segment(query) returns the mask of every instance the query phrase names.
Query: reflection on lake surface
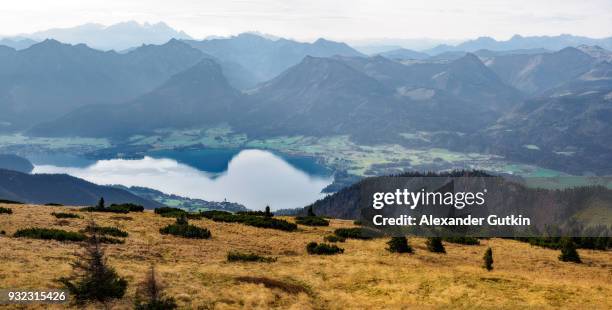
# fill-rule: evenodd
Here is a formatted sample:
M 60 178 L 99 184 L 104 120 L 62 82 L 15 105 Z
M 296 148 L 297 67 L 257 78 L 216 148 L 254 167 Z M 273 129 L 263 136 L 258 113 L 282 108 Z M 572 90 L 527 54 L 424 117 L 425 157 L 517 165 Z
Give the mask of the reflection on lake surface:
M 171 158 L 156 158 L 147 156 L 142 159 L 129 160 L 121 159 L 100 160 L 86 167 L 36 164 L 33 173 L 66 173 L 99 184 L 119 184 L 127 186 L 141 186 L 155 189 L 164 192 L 194 198 L 216 201 L 225 200 L 241 203 L 252 209 L 262 209 L 267 205 L 274 209 L 302 207 L 324 196 L 319 192 L 333 181 L 332 177 L 319 174 L 310 174 L 292 165 L 281 157 L 267 151 L 255 150 L 242 150 L 229 159 L 226 170 L 221 172 L 200 170 Z

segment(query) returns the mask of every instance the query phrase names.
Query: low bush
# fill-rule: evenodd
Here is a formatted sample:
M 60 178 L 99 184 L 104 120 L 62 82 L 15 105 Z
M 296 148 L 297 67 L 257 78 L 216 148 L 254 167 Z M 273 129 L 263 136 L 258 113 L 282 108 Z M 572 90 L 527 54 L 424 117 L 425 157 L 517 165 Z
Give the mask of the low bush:
M 345 242 L 346 240 L 346 238 L 340 236 L 334 235 L 328 235 L 324 237 L 324 240 L 328 242 L 334 242 L 332 243 L 339 242 Z
M 179 217 L 176 222 L 165 227 L 160 229 L 160 234 L 169 234 L 181 237 L 196 239 L 207 239 L 211 237 L 211 234 L 209 230 L 205 228 L 202 228 L 188 224 L 186 217 Z
M 227 255 L 227 261 L 230 262 L 263 262 L 268 263 L 277 261 L 276 260 L 276 258 L 260 256 L 260 255 L 252 253 L 245 253 L 234 251 L 230 251 Z
M 75 232 L 56 229 L 40 228 L 27 228 L 25 229 L 21 229 L 15 232 L 14 237 L 22 237 L 36 239 L 52 240 L 63 241 L 85 241 L 87 238 L 87 236 L 79 232 Z
M 406 237 L 392 237 L 387 243 L 388 247 L 387 250 L 393 253 L 413 253 L 413 248 L 409 245 Z
M 245 215 L 262 216 L 267 216 L 269 215 L 265 212 L 263 211 L 239 211 L 235 213 L 238 214 Z
M 82 218 L 77 214 L 71 213 L 57 212 L 53 212 L 51 213 L 54 217 L 59 218 Z
M 115 209 L 119 210 L 120 209 L 127 210 L 130 212 L 142 212 L 144 211 L 144 207 L 143 206 L 131 203 L 124 203 L 122 204 L 110 204 L 112 205 L 108 208 L 111 209 Z
M 357 226 L 361 226 L 363 224 L 361 220 L 355 220 L 354 219 L 353 224 Z
M 100 235 L 105 235 L 117 237 L 128 237 L 129 234 L 126 232 L 116 227 L 94 226 L 90 225 L 86 227 L 86 229 L 82 232 L 92 233 L 96 233 Z
M 80 211 L 87 212 L 103 212 L 116 213 L 125 214 L 129 213 L 129 210 L 122 208 L 107 208 L 89 207 L 84 207 L 86 208 L 81 208 Z
M 124 220 L 129 221 L 133 220 L 133 218 L 128 216 L 113 216 L 111 217 L 110 218 L 110 219 L 115 220 Z
M 233 214 L 228 212 L 220 211 L 206 211 L 199 214 L 205 217 L 218 222 L 241 223 L 247 225 L 261 228 L 265 228 L 276 229 L 286 231 L 294 231 L 297 229 L 297 225 L 286 221 L 281 219 L 277 219 L 270 217 L 255 216 L 251 215 L 241 214 Z
M 0 214 L 11 214 L 13 213 L 12 209 L 8 208 L 0 207 Z
M 329 221 L 321 217 L 315 216 L 307 216 L 305 217 L 296 217 L 296 223 L 301 225 L 312 226 L 329 226 Z
M 100 243 L 111 244 L 124 244 L 125 242 L 123 239 L 115 238 L 102 235 L 98 237 L 98 239 Z
M 480 241 L 476 238 L 472 237 L 461 236 L 463 237 L 446 237 L 442 239 L 447 242 L 452 243 L 467 245 L 480 245 Z
M 158 214 L 163 217 L 167 217 L 178 218 L 182 216 L 184 216 L 188 218 L 189 219 L 200 219 L 203 217 L 201 213 L 190 213 L 182 209 L 169 207 L 164 207 L 160 208 L 156 208 L 154 213 Z
M 344 249 L 340 248 L 339 247 L 335 245 L 331 245 L 323 243 L 310 242 L 306 247 L 308 253 L 312 255 L 332 255 L 342 253 L 344 252 Z
M 63 204 L 57 203 L 46 203 L 45 206 L 64 206 Z
M 356 239 L 367 240 L 379 237 L 381 237 L 382 233 L 376 230 L 360 227 L 356 227 L 352 228 L 340 228 L 335 230 L 334 233 L 338 236 L 343 237 L 349 239 Z

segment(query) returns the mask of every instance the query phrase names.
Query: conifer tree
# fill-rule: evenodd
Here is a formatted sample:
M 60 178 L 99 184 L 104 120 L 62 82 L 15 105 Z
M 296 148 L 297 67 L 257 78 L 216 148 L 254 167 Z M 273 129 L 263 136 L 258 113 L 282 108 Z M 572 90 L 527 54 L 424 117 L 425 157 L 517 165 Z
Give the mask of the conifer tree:
M 488 247 L 483 257 L 484 262 L 484 266 L 483 267 L 489 271 L 491 271 L 493 268 L 493 256 L 491 247 Z
M 103 197 L 101 197 L 98 202 L 97 206 L 96 207 L 97 209 L 102 210 L 105 208 L 105 202 Z
M 112 267 L 108 266 L 101 244 L 98 232 L 94 228 L 92 235 L 84 245 L 84 249 L 82 253 L 77 254 L 77 259 L 72 265 L 75 274 L 68 278 L 65 277 L 58 279 L 74 297 L 76 303 L 81 304 L 90 301 L 107 302 L 113 299 L 119 299 L 124 296 L 127 286 L 127 281 L 119 276 Z M 95 225 L 93 221 L 91 225 Z
M 154 265 L 152 265 L 144 281 L 140 283 L 140 287 L 138 288 L 136 301 L 135 304 L 135 309 L 140 310 L 167 310 L 176 309 L 177 305 L 174 298 L 165 296 L 164 291 L 163 293 L 164 288 L 157 278 Z
M 265 217 L 272 217 L 273 215 L 271 211 L 269 206 L 267 205 L 265 208 Z
M 313 217 L 317 215 L 314 213 L 312 205 L 308 207 L 307 210 L 307 216 L 312 217 Z
M 429 251 L 436 253 L 446 253 L 445 249 L 442 243 L 442 239 L 439 237 L 431 237 L 427 240 L 426 244 Z
M 560 243 L 561 245 L 561 253 L 559 256 L 559 260 L 566 262 L 582 263 L 579 255 L 576 249 L 576 245 L 575 244 L 571 238 L 563 238 Z

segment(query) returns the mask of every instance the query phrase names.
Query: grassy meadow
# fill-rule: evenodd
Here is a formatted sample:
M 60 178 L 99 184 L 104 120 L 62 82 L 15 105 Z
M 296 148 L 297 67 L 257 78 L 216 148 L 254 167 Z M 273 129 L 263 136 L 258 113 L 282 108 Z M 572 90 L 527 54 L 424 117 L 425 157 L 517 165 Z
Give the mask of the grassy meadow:
M 11 237 L 19 229 L 33 227 L 54 228 L 75 231 L 85 228 L 91 218 L 102 226 L 115 226 L 129 233 L 125 243 L 104 245 L 108 261 L 129 283 L 126 297 L 109 305 L 114 309 L 131 309 L 138 283 L 142 281 L 150 265 L 154 264 L 169 296 L 173 296 L 182 309 L 362 309 L 447 308 L 527 308 L 612 309 L 612 251 L 579 250 L 583 264 L 566 263 L 558 260 L 559 251 L 536 247 L 515 241 L 498 239 L 481 240 L 481 245 L 471 246 L 445 243 L 447 254 L 428 253 L 423 238 L 409 238 L 415 254 L 394 254 L 385 250 L 387 239 L 351 240 L 336 244 L 345 250 L 343 254 L 324 256 L 307 254 L 305 246 L 312 241 L 320 242 L 336 228 L 354 226 L 352 221 L 332 220 L 329 227 L 310 227 L 300 225 L 296 232 L 257 228 L 237 223 L 219 223 L 207 219 L 190 220 L 190 224 L 210 229 L 211 239 L 187 239 L 158 233 L 160 228 L 175 221 L 149 212 L 124 214 L 78 212 L 83 218 L 57 219 L 51 212 L 74 212 L 75 207 L 60 207 L 0 204 L 13 210 L 13 214 L 0 214 L 0 231 L 6 231 L 0 238 L 0 288 L 39 289 L 61 288 L 57 278 L 70 275 L 75 253 L 82 248 L 76 243 Z M 228 251 L 248 252 L 278 259 L 273 262 L 227 262 Z M 483 267 L 483 254 L 488 246 L 493 249 L 494 269 L 488 273 Z M 38 305 L 39 309 L 61 309 L 62 305 Z M 89 304 L 89 308 L 101 308 L 100 304 Z

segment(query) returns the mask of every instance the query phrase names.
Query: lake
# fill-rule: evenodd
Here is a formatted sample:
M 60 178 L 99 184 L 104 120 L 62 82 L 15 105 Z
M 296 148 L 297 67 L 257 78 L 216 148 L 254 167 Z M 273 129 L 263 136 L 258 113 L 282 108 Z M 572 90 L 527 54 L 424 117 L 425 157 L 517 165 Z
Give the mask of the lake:
M 56 155 L 46 157 L 41 155 L 29 158 L 35 165 L 33 173 L 66 173 L 100 185 L 117 184 L 128 186 L 141 186 L 159 190 L 166 193 L 214 201 L 226 200 L 240 203 L 251 209 L 262 210 L 268 204 L 273 210 L 302 207 L 325 196 L 320 191 L 333 181 L 332 172 L 311 158 L 278 154 L 267 151 L 251 149 L 246 150 L 232 149 L 203 149 L 201 150 L 168 150 L 151 152 L 141 159 L 110 159 L 91 161 L 77 157 L 68 157 Z

